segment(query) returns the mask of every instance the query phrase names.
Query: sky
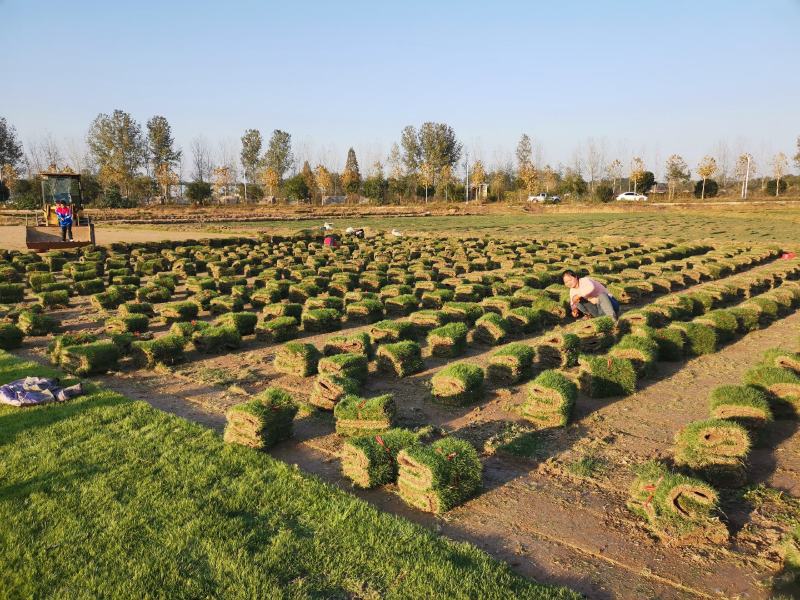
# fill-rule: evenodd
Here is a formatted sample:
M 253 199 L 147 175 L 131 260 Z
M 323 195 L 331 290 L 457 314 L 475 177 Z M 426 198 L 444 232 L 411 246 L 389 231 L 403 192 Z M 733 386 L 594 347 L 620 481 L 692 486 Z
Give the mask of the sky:
M 747 150 L 763 163 L 779 150 L 793 156 L 800 129 L 800 0 L 535 1 L 469 1 L 333 2 L 87 1 L 0 0 L 0 114 L 14 126 L 25 145 L 49 136 L 65 146 L 81 146 L 93 118 L 118 108 L 131 113 L 142 125 L 156 113 L 169 119 L 178 145 L 188 154 L 191 140 L 202 135 L 219 154 L 238 153 L 239 139 L 246 128 L 258 128 L 266 138 L 274 128 L 291 132 L 297 158 L 341 169 L 349 146 L 354 146 L 363 169 L 386 155 L 403 127 L 433 120 L 450 124 L 471 155 L 490 165 L 510 161 L 522 132 L 533 138 L 542 162 L 571 165 L 592 137 L 610 159 L 641 155 L 657 176 L 670 153 L 682 154 L 692 169 L 704 154 L 718 154 L 721 142 L 732 155 Z

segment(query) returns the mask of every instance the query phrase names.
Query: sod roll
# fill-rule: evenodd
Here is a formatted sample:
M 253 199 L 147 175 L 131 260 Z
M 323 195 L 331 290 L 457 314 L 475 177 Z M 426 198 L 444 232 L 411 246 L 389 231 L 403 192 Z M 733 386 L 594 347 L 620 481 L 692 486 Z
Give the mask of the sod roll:
M 747 385 L 723 385 L 717 387 L 711 392 L 709 400 L 711 418 L 733 420 L 749 427 L 760 427 L 774 419 L 767 394 L 756 387 Z
M 391 428 L 396 414 L 396 407 L 392 393 L 369 398 L 364 398 L 354 395 L 345 396 L 334 406 L 334 415 L 336 422 L 336 433 L 345 437 L 372 435 L 382 432 Z
M 528 387 L 526 400 L 520 409 L 523 417 L 541 427 L 556 427 L 565 426 L 569 421 L 577 396 L 578 390 L 577 385 L 562 372 L 555 370 L 546 370 L 539 374 Z
M 527 344 L 519 342 L 506 345 L 493 353 L 489 360 L 489 364 L 487 368 L 487 376 L 491 381 L 501 384 L 512 384 L 517 383 L 529 377 L 533 368 L 535 353 L 534 348 Z
M 751 445 L 751 441 L 747 429 L 740 424 L 729 420 L 717 419 L 709 419 L 690 423 L 676 434 L 675 465 L 689 468 L 705 479 L 719 485 L 739 486 L 744 483 L 746 476 L 746 461 Z
M 466 349 L 468 329 L 467 324 L 460 322 L 453 322 L 431 330 L 428 335 L 427 340 L 433 356 L 446 357 L 452 357 L 462 355 Z
M 309 400 L 309 402 L 313 405 L 326 410 L 332 410 L 341 400 L 350 395 L 355 395 L 359 393 L 360 387 L 358 380 L 340 374 L 324 373 L 320 373 L 315 380 Z
M 603 356 L 581 355 L 580 360 L 580 368 L 578 376 L 581 389 L 590 397 L 599 398 L 626 396 L 635 392 L 637 379 L 636 369 L 630 360 L 608 354 Z
M 378 434 L 354 437 L 346 440 L 343 445 L 341 456 L 343 474 L 361 488 L 370 488 L 390 483 L 396 480 L 398 471 L 397 456 L 400 451 L 419 443 L 418 435 L 406 429 L 392 429 Z
M 276 388 L 268 388 L 247 402 L 233 406 L 226 414 L 227 422 L 224 434 L 225 442 L 243 445 L 258 449 L 267 449 L 279 442 L 291 437 L 293 420 L 297 412 L 298 408 L 289 394 L 283 390 Z
M 440 403 L 455 406 L 460 406 L 475 402 L 483 398 L 484 392 L 484 370 L 479 366 L 467 363 L 454 363 L 439 371 L 431 380 L 432 392 L 434 398 Z
M 424 363 L 422 359 L 420 346 L 415 342 L 406 340 L 390 344 L 384 344 L 379 347 L 376 356 L 376 364 L 378 369 L 383 372 L 392 374 L 398 377 L 404 377 L 424 370 Z
M 277 371 L 294 375 L 305 377 L 317 373 L 317 369 L 320 353 L 318 349 L 312 344 L 299 342 L 286 342 L 276 353 L 274 361 L 274 366 Z

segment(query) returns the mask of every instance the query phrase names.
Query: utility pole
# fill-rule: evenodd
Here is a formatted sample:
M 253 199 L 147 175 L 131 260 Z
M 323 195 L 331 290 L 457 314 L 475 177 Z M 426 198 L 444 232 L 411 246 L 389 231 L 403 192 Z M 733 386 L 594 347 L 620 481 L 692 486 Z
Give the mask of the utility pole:
M 742 194 L 742 198 L 746 200 L 747 198 L 747 194 L 749 178 L 750 163 L 751 159 L 750 154 L 747 154 L 747 164 L 744 182 L 743 183 Z

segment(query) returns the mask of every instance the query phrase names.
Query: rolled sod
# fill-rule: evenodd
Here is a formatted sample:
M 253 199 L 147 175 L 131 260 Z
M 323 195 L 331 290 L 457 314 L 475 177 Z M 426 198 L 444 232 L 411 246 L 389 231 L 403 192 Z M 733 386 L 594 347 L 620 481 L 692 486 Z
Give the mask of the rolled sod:
M 477 319 L 473 332 L 473 339 L 480 342 L 491 345 L 496 345 L 504 341 L 507 337 L 510 329 L 507 321 L 502 317 L 495 313 L 488 313 Z
M 741 385 L 724 385 L 716 387 L 711 393 L 709 401 L 710 405 L 710 417 L 717 419 L 725 419 L 739 422 L 749 427 L 760 427 L 769 422 L 773 419 L 768 397 L 763 391 L 753 386 Z
M 84 331 L 79 332 L 67 333 L 55 337 L 48 345 L 48 355 L 52 364 L 56 365 L 60 364 L 62 351 L 65 347 L 72 346 L 82 345 L 98 341 L 98 336 L 92 332 Z
M 26 336 L 44 336 L 57 330 L 59 325 L 58 321 L 53 317 L 48 315 L 30 310 L 21 311 L 17 320 L 17 325 Z
M 409 321 L 413 323 L 418 329 L 426 331 L 440 327 L 448 323 L 448 315 L 444 311 L 438 310 L 421 310 L 413 313 L 409 316 Z
M 313 345 L 309 343 L 295 342 L 286 342 L 277 352 L 274 361 L 274 366 L 277 371 L 303 377 L 316 374 L 320 355 L 319 350 Z
M 577 397 L 578 389 L 577 385 L 560 371 L 554 370 L 546 370 L 539 374 L 528 387 L 526 400 L 520 409 L 523 417 L 541 427 L 556 427 L 565 426 L 569 421 Z
M 796 374 L 800 375 L 800 353 L 777 348 L 766 350 L 761 361 L 764 366 L 777 367 L 790 370 Z
M 762 366 L 756 366 L 746 372 L 743 380 L 744 384 L 752 385 L 762 389 L 769 393 L 771 397 L 779 402 L 778 408 L 784 409 L 791 407 L 794 412 L 800 412 L 800 376 L 791 370 L 778 367 Z M 782 415 L 786 411 L 780 410 Z
M 527 344 L 519 342 L 510 344 L 499 349 L 491 355 L 487 369 L 487 376 L 491 381 L 501 384 L 514 384 L 530 376 L 535 358 L 535 352 L 533 347 Z
M 509 331 L 514 332 L 531 333 L 542 329 L 546 321 L 546 313 L 538 309 L 523 306 L 515 308 L 506 313 L 505 317 L 509 325 Z
M 43 291 L 35 295 L 41 304 L 46 308 L 65 307 L 69 306 L 69 292 L 65 290 L 56 290 L 52 291 Z
M 398 468 L 397 484 L 400 496 L 408 504 L 424 511 L 440 514 L 457 506 L 476 493 L 481 488 L 482 465 L 474 448 L 466 441 L 448 437 L 437 441 L 430 445 L 413 445 L 400 451 L 397 456 Z
M 167 323 L 192 321 L 198 318 L 199 308 L 196 303 L 188 301 L 163 304 L 158 308 L 158 312 L 162 319 Z
M 686 336 L 683 330 L 679 328 L 670 326 L 665 328 L 655 329 L 648 332 L 650 336 L 656 343 L 658 347 L 658 360 L 663 361 L 673 362 L 681 360 L 685 357 Z
M 717 309 L 709 312 L 702 316 L 696 318 L 695 322 L 709 325 L 714 328 L 718 335 L 719 341 L 722 344 L 729 342 L 734 338 L 738 330 L 739 326 L 736 316 L 729 311 L 724 309 Z
M 303 308 L 301 304 L 293 303 L 274 303 L 265 305 L 261 311 L 265 319 L 281 317 L 295 317 L 299 323 L 302 316 Z
M 705 479 L 719 485 L 738 486 L 746 481 L 746 461 L 751 445 L 750 437 L 746 428 L 740 424 L 729 420 L 719 419 L 709 419 L 690 423 L 676 434 L 675 464 L 680 467 L 687 467 Z
M 170 333 L 151 340 L 134 341 L 131 345 L 131 354 L 135 363 L 139 366 L 151 368 L 159 364 L 170 365 L 177 364 L 185 359 L 184 348 L 186 344 L 186 338 L 180 335 Z
M 693 321 L 691 322 L 683 322 L 673 323 L 671 327 L 679 329 L 684 333 L 685 343 L 684 351 L 691 356 L 698 356 L 713 353 L 719 349 L 720 343 L 720 336 L 717 330 L 713 327 L 709 325 Z
M 258 340 L 273 342 L 284 342 L 296 338 L 299 334 L 298 320 L 294 317 L 288 316 L 276 317 L 256 324 L 254 332 Z
M 778 317 L 779 310 L 779 306 L 774 300 L 761 296 L 756 296 L 738 306 L 742 308 L 746 308 L 757 311 L 759 315 L 759 322 L 763 325 L 767 325 Z
M 726 310 L 737 320 L 737 333 L 744 334 L 755 330 L 760 327 L 759 313 L 755 309 L 738 306 Z
M 480 303 L 486 312 L 493 312 L 502 316 L 511 310 L 515 305 L 514 303 L 515 299 L 510 296 L 491 296 L 483 299 Z
M 669 319 L 670 312 L 667 308 L 654 305 L 649 307 L 644 308 L 627 312 L 619 317 L 620 326 L 629 330 L 637 326 L 660 327 L 665 325 Z
M 389 342 L 396 342 L 404 340 L 410 340 L 416 337 L 417 329 L 415 325 L 408 321 L 383 320 L 371 326 L 369 330 L 369 335 L 374 344 Z
M 341 315 L 338 310 L 330 308 L 323 308 L 304 311 L 301 318 L 304 331 L 314 333 L 321 333 L 335 331 L 341 328 Z
M 196 350 L 202 353 L 211 354 L 223 352 L 227 350 L 239 348 L 242 342 L 241 335 L 235 327 L 228 325 L 219 325 L 215 326 L 210 326 L 194 332 L 190 338 Z
M 0 283 L 0 303 L 4 303 L 11 304 L 21 302 L 24 300 L 25 294 L 25 285 L 20 283 Z
M 368 376 L 368 359 L 365 355 L 361 354 L 342 353 L 320 359 L 318 363 L 318 372 L 321 374 L 332 374 L 341 375 L 355 379 L 363 384 Z
M 346 305 L 345 311 L 349 321 L 368 323 L 374 323 L 381 320 L 384 315 L 384 308 L 383 303 L 379 300 L 370 298 L 366 298 Z
M 148 316 L 143 314 L 133 314 L 135 315 L 110 317 L 105 322 L 105 327 L 106 331 L 111 333 L 134 332 L 142 333 L 148 329 L 150 320 Z
M 598 352 L 612 345 L 614 341 L 614 334 L 615 324 L 613 318 L 606 316 L 602 316 L 591 319 L 581 320 L 568 326 L 566 330 L 570 333 L 578 336 L 581 352 L 588 353 Z
M 11 350 L 21 347 L 24 337 L 23 331 L 15 325 L 11 323 L 4 323 L 0 322 L 0 350 Z
M 534 346 L 536 353 L 536 363 L 543 368 L 547 369 L 573 367 L 577 365 L 578 361 L 580 341 L 576 335 L 564 332 L 551 334 L 540 338 L 534 341 Z
M 227 295 L 225 296 L 218 296 L 211 298 L 208 304 L 208 310 L 213 314 L 223 314 L 233 312 L 239 312 L 243 311 L 245 302 L 241 297 L 232 295 Z
M 442 357 L 452 357 L 462 355 L 466 349 L 468 329 L 467 325 L 462 322 L 453 322 L 434 329 L 429 332 L 427 339 L 432 355 Z
M 195 332 L 204 330 L 211 326 L 211 324 L 203 321 L 191 321 L 187 322 L 177 322 L 172 324 L 168 330 L 170 334 L 181 336 L 189 340 Z
M 313 405 L 323 409 L 330 410 L 334 409 L 337 403 L 349 395 L 357 395 L 360 390 L 360 384 L 358 380 L 344 375 L 329 373 L 320 373 L 315 380 L 309 402 Z
M 626 334 L 620 341 L 620 342 L 609 349 L 608 354 L 617 357 L 627 359 L 631 361 L 639 377 L 650 375 L 654 370 L 659 353 L 659 347 L 656 341 L 648 337 L 630 334 Z
M 447 289 L 435 289 L 437 290 L 423 292 L 421 298 L 421 303 L 424 308 L 437 309 L 441 309 L 445 303 L 453 300 L 454 294 L 453 290 Z
M 255 333 L 255 328 L 258 321 L 258 316 L 256 313 L 243 311 L 244 312 L 235 312 L 227 313 L 219 317 L 214 321 L 214 325 L 223 326 L 228 326 L 237 329 L 241 336 L 251 335 Z
M 435 374 L 431 380 L 432 392 L 434 399 L 443 404 L 454 406 L 461 406 L 478 401 L 484 397 L 484 372 L 482 368 L 476 365 L 467 363 L 455 363 L 449 365 Z
M 442 310 L 449 315 L 450 320 L 462 322 L 470 326 L 476 322 L 484 313 L 483 308 L 479 304 L 472 302 L 456 302 L 447 302 L 443 305 Z
M 419 302 L 417 298 L 414 294 L 404 294 L 393 297 L 385 298 L 384 303 L 385 309 L 388 314 L 395 316 L 406 316 L 417 309 L 419 306 Z
M 396 413 L 396 406 L 392 394 L 385 394 L 380 396 L 369 398 L 363 398 L 356 395 L 348 395 L 341 399 L 334 407 L 334 415 L 336 422 L 336 433 L 345 437 L 372 435 L 391 429 Z
M 592 398 L 600 398 L 626 396 L 635 392 L 637 379 L 636 369 L 630 360 L 609 355 L 598 356 L 588 355 L 581 355 L 580 362 L 579 380 L 581 389 Z
M 361 488 L 370 488 L 390 483 L 396 480 L 398 472 L 397 456 L 400 451 L 419 443 L 418 435 L 406 429 L 392 429 L 381 433 L 355 437 L 348 439 L 344 442 L 341 454 L 343 474 Z
M 637 470 L 637 476 L 632 485 L 628 503 L 629 509 L 646 519 L 652 531 L 665 543 L 671 545 L 690 545 L 725 544 L 728 540 L 728 530 L 719 518 L 718 495 L 714 488 L 702 480 L 671 472 L 662 464 L 652 461 L 640 466 Z
M 120 316 L 129 316 L 133 314 L 144 314 L 150 317 L 155 317 L 155 312 L 152 303 L 142 302 L 126 302 L 119 306 L 117 313 Z
M 328 356 L 344 353 L 361 354 L 370 359 L 374 354 L 370 336 L 365 332 L 358 333 L 346 336 L 334 336 L 325 340 L 323 348 L 323 355 Z
M 90 304 L 97 309 L 116 309 L 124 300 L 124 299 L 118 290 L 112 290 L 110 289 L 101 293 L 93 294 L 90 298 Z
M 286 392 L 278 388 L 268 388 L 262 392 L 246 402 L 234 406 L 226 412 L 227 423 L 224 433 L 224 442 L 243 445 L 258 449 L 267 449 L 282 441 L 291 437 L 293 421 L 298 409 L 291 396 Z
M 100 374 L 104 373 L 116 367 L 121 354 L 120 348 L 113 341 L 98 341 L 87 344 L 63 347 L 60 352 L 60 366 L 69 373 L 81 376 Z
M 400 377 L 404 377 L 424 370 L 424 363 L 422 359 L 420 346 L 415 342 L 406 340 L 390 344 L 381 345 L 378 350 L 376 356 L 376 364 L 379 370 Z

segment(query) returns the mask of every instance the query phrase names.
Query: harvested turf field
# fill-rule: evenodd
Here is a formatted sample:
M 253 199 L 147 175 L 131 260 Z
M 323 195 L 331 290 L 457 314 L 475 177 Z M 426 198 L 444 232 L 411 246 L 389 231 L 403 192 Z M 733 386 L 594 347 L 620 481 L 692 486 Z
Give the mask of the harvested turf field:
M 154 456 L 158 449 L 193 468 L 200 455 L 243 461 L 200 465 L 197 477 L 226 474 L 219 485 L 256 490 L 236 507 L 219 498 L 214 486 L 198 517 L 234 522 L 208 524 L 209 534 L 236 526 L 243 546 L 223 545 L 245 563 L 254 551 L 261 566 L 294 596 L 505 597 L 508 588 L 491 588 L 481 574 L 500 567 L 484 561 L 463 588 L 443 588 L 427 574 L 401 574 L 390 564 L 346 569 L 373 559 L 331 546 L 315 527 L 350 526 L 350 511 L 367 511 L 378 525 L 392 513 L 453 539 L 472 543 L 533 580 L 566 586 L 594 598 L 768 597 L 775 577 L 789 564 L 783 558 L 792 528 L 800 521 L 800 450 L 793 368 L 800 345 L 799 262 L 780 255 L 794 248 L 787 224 L 796 216 L 769 212 L 759 224 L 731 215 L 667 214 L 668 232 L 647 212 L 584 216 L 557 214 L 527 215 L 516 231 L 504 216 L 414 218 L 421 229 L 477 227 L 483 235 L 378 237 L 331 251 L 311 240 L 285 237 L 121 246 L 71 261 L 65 271 L 46 272 L 28 255 L 6 254 L 7 275 L 19 280 L 28 311 L 48 284 L 69 291 L 68 306 L 47 310 L 62 331 L 86 334 L 59 341 L 10 308 L 5 319 L 31 330 L 20 342 L 15 329 L 0 330 L 15 354 L 44 365 L 53 358 L 113 390 L 212 428 L 213 434 L 157 412 L 138 432 L 114 425 L 129 418 L 115 412 L 100 422 L 59 419 L 56 433 L 130 447 L 91 456 L 89 473 L 106 459 L 124 476 L 146 480 L 147 473 L 173 472 L 162 460 L 133 462 L 130 455 Z M 603 319 L 575 322 L 568 316 L 558 275 L 563 267 L 584 268 L 623 297 L 623 318 L 617 327 Z M 285 525 L 270 503 L 286 499 L 254 474 L 257 470 L 306 482 L 305 470 L 370 502 L 352 509 L 320 495 L 300 517 L 302 502 L 290 502 Z M 162 563 L 200 570 L 192 595 L 215 594 L 232 561 L 167 542 Z M 261 522 L 287 537 L 284 556 L 304 555 L 297 562 L 262 553 Z M 95 415 L 87 400 L 20 414 L 20 423 L 39 414 Z M 257 395 L 270 387 L 286 391 L 294 403 L 288 414 Z M 32 495 L 18 478 L 23 498 L 36 497 L 53 477 L 31 470 Z M 720 419 L 746 443 L 705 426 Z M 12 513 L 14 518 L 49 528 L 45 517 Z M 358 529 L 367 547 L 384 534 Z M 152 503 L 140 511 L 142 535 L 155 535 L 144 521 Z M 556 233 L 565 222 L 574 225 L 567 240 Z M 757 229 L 782 243 L 762 245 Z M 180 521 L 186 496 L 174 492 Z M 34 448 L 28 437 L 14 436 L 27 452 Z M 625 237 L 600 238 L 599 226 Z M 147 412 L 144 405 L 126 400 L 119 405 Z M 139 277 L 139 287 L 128 286 L 120 277 Z M 328 577 L 327 562 L 344 551 Z M 341 495 L 311 479 L 315 489 Z M 286 468 L 265 454 L 300 468 Z M 34 425 L 37 437 L 50 427 Z M 249 564 L 242 577 L 255 578 Z

